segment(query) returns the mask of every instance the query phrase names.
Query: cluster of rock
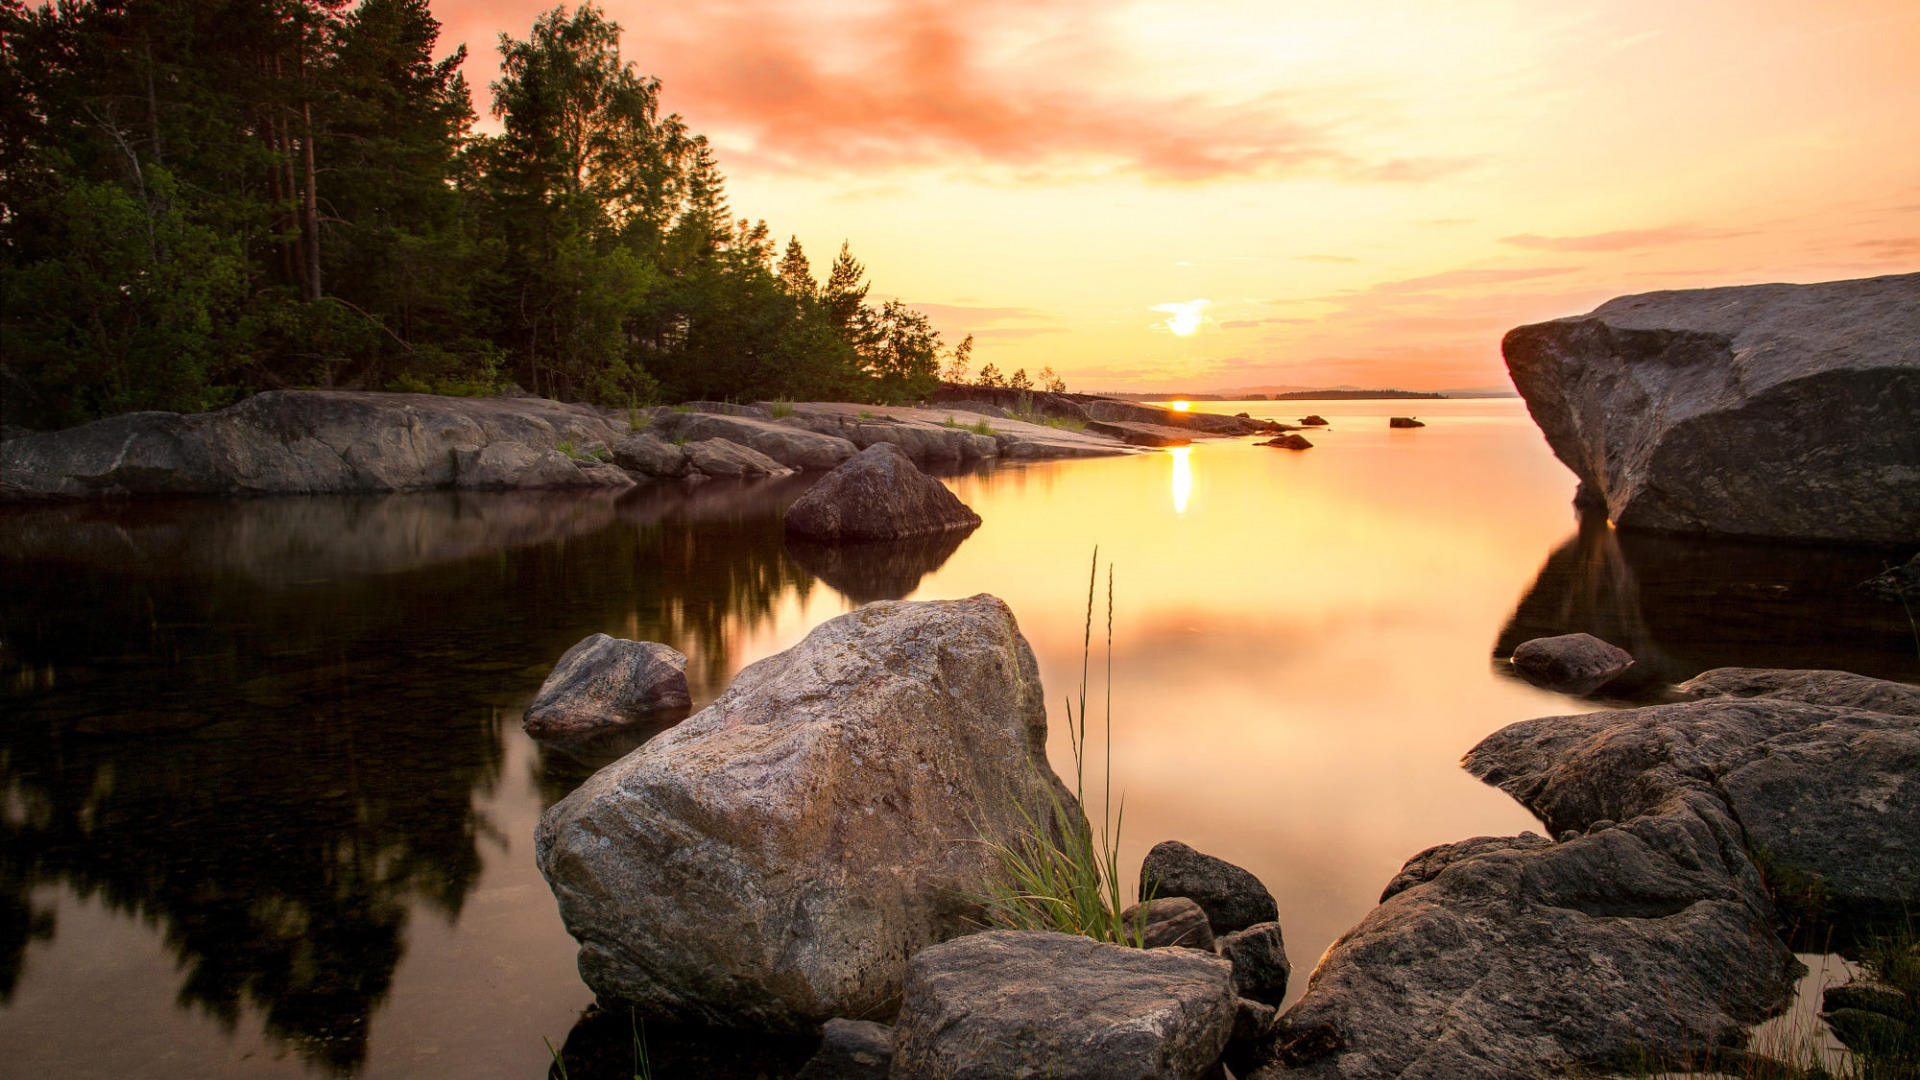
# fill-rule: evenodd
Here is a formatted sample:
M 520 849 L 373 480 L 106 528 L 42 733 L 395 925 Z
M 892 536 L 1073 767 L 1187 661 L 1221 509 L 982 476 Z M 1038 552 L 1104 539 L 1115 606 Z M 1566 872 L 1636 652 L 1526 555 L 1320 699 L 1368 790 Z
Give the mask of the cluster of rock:
M 1387 885 L 1377 908 L 1325 952 L 1300 1000 L 1278 1016 L 1292 974 L 1272 895 L 1247 871 L 1173 841 L 1155 846 L 1140 869 L 1145 951 L 1047 933 L 981 930 L 980 887 L 997 869 L 982 840 L 1012 835 L 1073 801 L 1045 762 L 1045 713 L 1033 657 L 1005 605 L 985 595 L 962 601 L 872 604 L 824 624 L 793 649 L 748 667 L 713 705 L 598 774 L 542 817 L 536 855 L 580 948 L 581 975 L 598 995 L 676 1021 L 826 1035 L 804 1077 L 1201 1077 L 1526 1077 L 1655 1061 L 1704 1067 L 1736 1057 L 1749 1029 L 1788 1004 L 1802 969 L 1778 934 L 1780 882 L 1813 882 L 1831 917 L 1882 917 L 1920 904 L 1920 687 L 1836 672 L 1717 669 L 1684 684 L 1681 703 L 1515 723 L 1480 742 L 1464 764 L 1536 813 L 1549 834 L 1474 838 L 1417 853 Z M 1829 1001 L 1835 1028 L 1865 1038 L 1902 1018 L 1864 986 Z M 897 470 L 895 449 L 860 456 Z
M 1619 527 L 1771 538 L 1907 545 L 1920 534 L 1920 352 L 1920 273 L 1809 285 L 1779 284 L 1652 293 L 1618 298 L 1585 315 L 1513 329 L 1501 346 L 1513 381 L 1556 454 L 1581 479 L 1581 500 L 1604 510 Z
M 1544 821 L 1553 836 L 1481 837 L 1420 852 L 1387 887 L 1377 908 L 1331 947 L 1315 968 L 1305 995 L 1276 1022 L 1255 1077 L 1520 1077 L 1657 1062 L 1702 1069 L 1736 1056 L 1751 1026 L 1785 1007 L 1803 970 L 1777 932 L 1778 914 L 1768 882 L 1816 881 L 1835 914 L 1909 912 L 1920 898 L 1920 752 L 1920 688 L 1838 672 L 1725 669 L 1706 673 L 1680 688 L 1700 700 L 1639 709 L 1548 718 L 1511 725 L 1478 744 L 1465 759 L 1468 770 L 1514 796 Z

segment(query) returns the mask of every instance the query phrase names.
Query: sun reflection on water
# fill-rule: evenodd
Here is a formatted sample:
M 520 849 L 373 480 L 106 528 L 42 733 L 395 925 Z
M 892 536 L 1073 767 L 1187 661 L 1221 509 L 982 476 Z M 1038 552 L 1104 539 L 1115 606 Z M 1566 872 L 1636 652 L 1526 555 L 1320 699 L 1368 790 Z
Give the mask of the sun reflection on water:
M 1176 514 L 1185 514 L 1193 484 L 1190 456 L 1191 447 L 1177 447 L 1170 450 L 1172 465 L 1172 500 Z

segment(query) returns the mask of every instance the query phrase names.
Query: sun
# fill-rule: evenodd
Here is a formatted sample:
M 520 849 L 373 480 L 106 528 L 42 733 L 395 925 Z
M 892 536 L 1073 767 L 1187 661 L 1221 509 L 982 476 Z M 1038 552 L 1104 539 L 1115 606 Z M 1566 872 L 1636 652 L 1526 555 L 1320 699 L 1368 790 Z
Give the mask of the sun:
M 1206 298 L 1182 302 L 1171 302 L 1152 306 L 1151 310 L 1164 313 L 1168 316 L 1163 322 L 1154 325 L 1180 337 L 1190 336 L 1198 330 L 1204 319 L 1203 310 L 1212 302 Z

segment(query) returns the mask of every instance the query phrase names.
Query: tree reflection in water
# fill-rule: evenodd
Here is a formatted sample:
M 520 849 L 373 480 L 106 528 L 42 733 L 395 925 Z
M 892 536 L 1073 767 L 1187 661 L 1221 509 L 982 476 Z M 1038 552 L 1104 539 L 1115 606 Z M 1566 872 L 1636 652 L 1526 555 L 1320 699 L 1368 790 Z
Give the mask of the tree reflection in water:
M 664 641 L 700 659 L 694 691 L 709 697 L 730 670 L 729 635 L 764 618 L 784 595 L 812 583 L 783 553 L 778 515 L 805 482 L 638 489 L 618 496 L 540 493 L 131 504 L 8 511 L 0 516 L 0 795 L 0 1005 L 33 973 L 23 965 L 30 943 L 59 933 L 51 908 L 33 906 L 35 891 L 58 885 L 159 926 L 182 971 L 178 1002 L 232 1023 L 257 1010 L 268 1032 L 326 1071 L 347 1075 L 364 1062 L 369 1019 L 385 997 L 405 947 L 409 905 L 419 903 L 454 921 L 480 872 L 479 844 L 497 832 L 475 805 L 501 779 L 502 730 L 563 650 L 595 629 Z
M 1715 667 L 1837 668 L 1889 679 L 1920 680 L 1920 664 L 1910 626 L 1900 606 L 1871 599 L 1859 592 L 1858 583 L 1881 571 L 1895 553 L 1856 547 L 1819 547 L 1706 539 L 1614 530 L 1601 515 L 1583 518 L 1578 533 L 1549 555 L 1536 580 L 1502 630 L 1492 650 L 1496 669 L 1511 674 L 1507 660 L 1520 643 L 1539 637 L 1584 631 L 1629 651 L 1636 664 L 1595 696 L 1633 701 L 1657 699 L 1673 684 Z

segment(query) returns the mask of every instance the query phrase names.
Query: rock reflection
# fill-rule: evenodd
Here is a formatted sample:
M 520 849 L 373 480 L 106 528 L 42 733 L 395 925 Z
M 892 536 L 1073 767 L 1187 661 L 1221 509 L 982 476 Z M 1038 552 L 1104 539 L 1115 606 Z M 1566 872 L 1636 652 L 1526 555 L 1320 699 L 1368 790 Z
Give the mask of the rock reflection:
M 156 924 L 182 970 L 178 1002 L 232 1024 L 257 1012 L 268 1033 L 326 1072 L 349 1075 L 364 1063 L 370 1018 L 388 995 L 416 905 L 457 920 L 497 828 L 474 806 L 501 779 L 503 731 L 564 649 L 595 629 L 664 641 L 699 658 L 695 697 L 710 696 L 731 669 L 730 640 L 812 581 L 784 553 L 778 513 L 805 484 L 712 484 L 690 491 L 674 486 L 593 499 L 547 493 L 98 505 L 0 514 L 0 796 L 0 1003 L 26 980 L 61 980 L 62 972 L 31 966 L 31 942 L 56 937 L 60 889 Z M 592 770 L 593 752 L 582 758 L 550 755 L 549 797 Z
M 1873 549 L 1787 546 L 1613 530 L 1601 516 L 1584 517 L 1577 534 L 1553 552 L 1500 634 L 1492 651 L 1496 668 L 1511 675 L 1507 659 L 1520 643 L 1535 638 L 1583 631 L 1633 653 L 1636 664 L 1595 696 L 1637 701 L 1661 698 L 1672 684 L 1717 666 L 1842 669 L 1883 678 L 1913 680 L 1920 677 L 1912 630 L 1899 606 L 1861 596 L 1857 584 L 1881 569 L 1891 556 Z
M 856 604 L 901 599 L 914 591 L 926 575 L 940 569 L 972 532 L 955 531 L 894 541 L 839 544 L 820 544 L 788 538 L 787 550 L 797 564 Z
M 744 1031 L 704 1029 L 651 1022 L 644 1026 L 644 1042 L 651 1074 L 667 1077 L 699 1077 L 703 1080 L 786 1080 L 796 1075 L 818 1047 L 818 1037 L 762 1034 Z M 559 1052 L 564 1068 L 550 1071 L 549 1077 L 565 1076 L 571 1080 L 631 1080 L 635 1075 L 635 1042 L 641 1035 L 641 1019 L 623 1010 L 607 1010 L 590 1007 L 570 1031 Z

